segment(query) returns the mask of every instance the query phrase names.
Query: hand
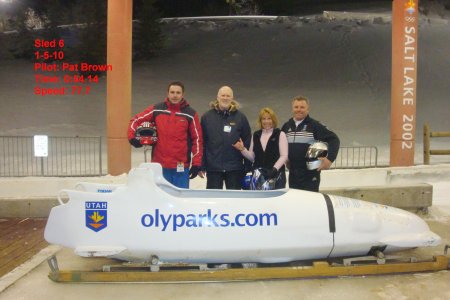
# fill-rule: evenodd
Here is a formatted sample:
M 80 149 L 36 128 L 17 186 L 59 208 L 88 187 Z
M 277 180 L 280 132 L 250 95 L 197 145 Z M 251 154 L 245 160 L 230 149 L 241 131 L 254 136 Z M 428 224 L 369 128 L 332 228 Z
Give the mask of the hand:
M 206 171 L 199 171 L 198 176 L 201 178 L 205 178 L 206 174 Z
M 278 170 L 274 167 L 272 169 L 268 169 L 267 172 L 267 179 L 276 178 L 278 174 Z
M 318 160 L 319 158 L 322 162 L 319 168 L 317 168 L 318 171 L 325 170 L 329 169 L 331 167 L 332 163 L 332 162 L 325 157 L 319 157 Z
M 276 177 L 278 174 L 278 170 L 274 167 L 270 169 L 262 168 L 260 170 L 261 174 L 263 175 L 265 179 L 269 179 L 276 178 Z
M 133 138 L 129 140 L 129 142 L 133 147 L 138 148 L 142 147 L 142 143 L 141 145 L 140 140 L 136 139 L 137 138 Z
M 190 170 L 189 171 L 189 179 L 194 179 L 198 174 L 201 170 L 202 169 L 198 166 L 191 166 Z
M 233 147 L 239 151 L 243 152 L 242 151 L 246 148 L 245 147 L 241 138 L 234 144 L 232 144 Z

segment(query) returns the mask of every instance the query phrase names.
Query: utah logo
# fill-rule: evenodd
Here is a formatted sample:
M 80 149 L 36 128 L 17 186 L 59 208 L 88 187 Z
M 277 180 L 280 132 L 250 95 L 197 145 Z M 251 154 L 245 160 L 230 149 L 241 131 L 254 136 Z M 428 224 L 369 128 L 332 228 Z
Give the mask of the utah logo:
M 86 226 L 93 231 L 97 232 L 107 227 L 107 202 L 85 202 L 85 210 L 86 208 L 85 214 Z

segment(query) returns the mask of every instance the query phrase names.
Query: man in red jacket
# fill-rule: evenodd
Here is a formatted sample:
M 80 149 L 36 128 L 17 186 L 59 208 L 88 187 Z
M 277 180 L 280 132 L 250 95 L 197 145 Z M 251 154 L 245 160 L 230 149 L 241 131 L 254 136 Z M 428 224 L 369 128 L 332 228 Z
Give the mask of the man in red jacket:
M 156 126 L 158 138 L 157 142 L 152 149 L 152 162 L 156 162 L 162 165 L 164 178 L 176 186 L 182 188 L 189 188 L 189 178 L 192 179 L 196 177 L 200 170 L 203 152 L 203 145 L 202 132 L 198 116 L 195 110 L 191 108 L 184 98 L 184 85 L 180 82 L 171 82 L 168 87 L 168 95 L 164 102 L 156 104 L 150 106 L 142 112 L 133 117 L 130 121 L 128 131 L 128 137 L 130 144 L 136 147 L 142 147 L 141 143 L 136 137 L 136 129 L 144 122 L 153 122 Z M 192 152 L 192 165 L 190 169 L 191 157 Z

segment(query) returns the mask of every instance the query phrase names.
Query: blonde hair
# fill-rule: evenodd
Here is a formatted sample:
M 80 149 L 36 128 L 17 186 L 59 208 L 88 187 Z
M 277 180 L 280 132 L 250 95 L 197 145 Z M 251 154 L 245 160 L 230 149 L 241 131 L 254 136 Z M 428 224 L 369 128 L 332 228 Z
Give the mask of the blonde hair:
M 273 128 L 277 128 L 278 124 L 278 119 L 275 113 L 271 108 L 265 107 L 260 110 L 258 118 L 257 123 L 261 130 L 263 127 L 262 128 L 262 123 L 261 121 L 265 114 L 268 114 L 272 120 L 273 126 Z

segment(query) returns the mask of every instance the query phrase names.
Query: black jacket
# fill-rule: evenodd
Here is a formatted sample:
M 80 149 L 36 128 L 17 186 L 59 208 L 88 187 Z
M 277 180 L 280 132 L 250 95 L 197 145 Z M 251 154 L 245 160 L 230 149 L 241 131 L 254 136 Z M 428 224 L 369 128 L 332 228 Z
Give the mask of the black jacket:
M 262 130 L 259 130 L 253 133 L 253 150 L 255 154 L 255 160 L 253 164 L 254 169 L 262 167 L 268 169 L 272 169 L 280 157 L 279 144 L 279 140 L 281 129 L 275 128 L 267 143 L 265 152 L 262 147 L 261 141 Z M 279 171 L 284 171 L 284 164 Z
M 249 123 L 245 115 L 236 109 L 232 109 L 229 111 L 223 111 L 213 108 L 204 114 L 201 119 L 201 123 L 203 134 L 204 144 L 203 169 L 210 172 L 219 171 L 235 171 L 240 170 L 244 171 L 244 160 L 249 169 L 251 164 L 248 160 L 244 159 L 241 153 L 231 145 L 235 143 L 241 138 L 246 148 L 249 148 L 251 140 L 251 131 Z
M 306 169 L 306 158 L 305 158 L 309 145 L 317 141 L 320 141 L 328 143 L 328 154 L 327 158 L 332 162 L 336 159 L 339 150 L 340 142 L 338 136 L 318 121 L 313 119 L 308 115 L 296 128 L 295 122 L 292 118 L 283 125 L 282 129 L 286 134 L 288 141 L 289 148 L 288 155 L 291 169 Z

